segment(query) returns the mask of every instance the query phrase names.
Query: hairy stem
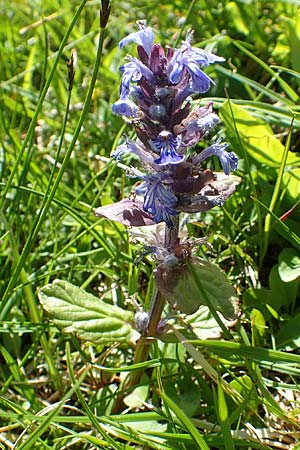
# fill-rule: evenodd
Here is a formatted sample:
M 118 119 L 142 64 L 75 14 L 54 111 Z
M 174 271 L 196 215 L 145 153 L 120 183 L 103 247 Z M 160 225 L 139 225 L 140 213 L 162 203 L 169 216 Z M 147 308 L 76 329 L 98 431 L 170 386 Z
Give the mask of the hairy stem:
M 133 363 L 136 364 L 146 361 L 149 357 L 149 353 L 151 348 L 151 344 L 158 333 L 159 323 L 161 320 L 166 301 L 157 289 L 156 289 L 150 305 L 149 316 L 149 324 L 146 333 L 138 340 L 135 350 L 135 354 Z M 117 414 L 125 408 L 124 397 L 139 384 L 143 373 L 144 369 L 138 369 L 131 372 L 127 381 L 124 387 L 124 391 L 117 397 L 116 402 L 113 409 L 113 413 Z M 164 247 L 171 253 L 178 242 L 179 221 L 177 216 L 176 218 L 173 229 L 165 228 Z

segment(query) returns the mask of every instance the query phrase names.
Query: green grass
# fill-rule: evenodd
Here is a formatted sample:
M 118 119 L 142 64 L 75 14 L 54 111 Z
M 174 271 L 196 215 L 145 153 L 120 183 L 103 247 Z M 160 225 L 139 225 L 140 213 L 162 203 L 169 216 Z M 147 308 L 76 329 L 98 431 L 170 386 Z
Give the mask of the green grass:
M 2 1 L 0 5 L 0 298 L 0 449 L 159 449 L 164 450 L 277 448 L 300 449 L 300 355 L 300 291 L 300 214 L 299 198 L 300 186 L 299 128 L 300 122 L 299 1 L 235 1 L 197 0 L 189 3 L 182 0 L 153 2 L 112 0 L 112 12 L 105 32 L 99 33 L 99 1 Z M 134 361 L 134 345 L 94 343 L 79 340 L 72 332 L 63 333 L 55 327 L 40 305 L 37 290 L 59 278 L 82 288 L 105 302 L 135 312 L 135 304 L 148 305 L 154 290 L 152 278 L 154 262 L 147 257 L 137 268 L 134 262 L 140 247 L 131 242 L 125 227 L 94 216 L 95 207 L 120 200 L 129 193 L 134 182 L 109 156 L 124 134 L 131 132 L 121 119 L 111 114 L 111 104 L 118 98 L 119 72 L 125 53 L 118 48 L 119 40 L 135 29 L 135 21 L 145 18 L 156 31 L 156 40 L 171 45 L 183 38 L 189 28 L 194 28 L 194 43 L 225 57 L 226 63 L 208 69 L 216 84 L 201 102 L 212 101 L 222 120 L 218 133 L 239 157 L 238 174 L 243 181 L 225 206 L 194 217 L 188 226 L 190 237 L 208 236 L 212 248 L 199 247 L 198 255 L 220 266 L 238 292 L 240 315 L 225 334 L 214 321 L 205 322 L 203 316 L 171 318 L 169 334 L 152 343 L 148 361 Z M 67 63 L 75 50 L 78 59 L 73 89 L 68 89 Z M 138 374 L 139 383 L 132 392 L 126 389 L 125 378 L 131 373 Z M 117 398 L 124 398 L 127 408 L 121 415 L 115 408 Z

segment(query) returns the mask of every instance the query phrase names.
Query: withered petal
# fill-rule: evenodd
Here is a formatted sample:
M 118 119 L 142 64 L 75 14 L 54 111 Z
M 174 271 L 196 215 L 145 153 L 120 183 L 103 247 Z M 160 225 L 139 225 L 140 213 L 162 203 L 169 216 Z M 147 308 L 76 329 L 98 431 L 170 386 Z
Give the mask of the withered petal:
M 150 225 L 156 224 L 155 223 L 151 215 L 143 210 L 143 206 L 142 202 L 136 199 L 135 200 L 126 198 L 116 203 L 99 207 L 95 211 L 95 215 L 98 217 L 103 217 L 107 219 L 115 221 L 122 224 L 126 226 L 138 227 Z
M 206 211 L 216 206 L 223 206 L 224 202 L 234 193 L 237 185 L 241 182 L 241 178 L 233 175 L 228 176 L 221 173 L 214 173 L 214 181 L 210 182 L 201 189 L 198 194 L 194 195 L 188 194 L 181 194 L 179 197 L 179 202 L 176 208 L 183 212 L 192 213 Z

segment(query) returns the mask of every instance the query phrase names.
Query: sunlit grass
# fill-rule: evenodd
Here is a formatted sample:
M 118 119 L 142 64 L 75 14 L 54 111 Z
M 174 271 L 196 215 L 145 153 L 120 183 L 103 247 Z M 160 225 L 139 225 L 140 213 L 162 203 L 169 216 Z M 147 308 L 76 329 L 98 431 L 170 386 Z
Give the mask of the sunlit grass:
M 31 449 L 97 448 L 130 449 L 134 448 L 171 449 L 298 448 L 300 444 L 299 415 L 299 259 L 299 205 L 292 209 L 299 197 L 299 62 L 295 55 L 299 39 L 297 2 L 220 2 L 199 0 L 189 4 L 182 2 L 112 1 L 112 13 L 104 36 L 99 33 L 99 1 L 42 2 L 2 2 L 0 41 L 1 62 L 0 73 L 0 206 L 0 289 L 1 295 L 0 318 L 0 448 Z M 211 247 L 198 249 L 200 256 L 216 263 L 223 269 L 239 294 L 240 317 L 225 336 L 214 324 L 205 337 L 197 335 L 202 323 L 195 319 L 191 333 L 185 317 L 171 320 L 171 331 L 161 340 L 153 344 L 148 361 L 133 366 L 134 348 L 124 345 L 95 345 L 78 341 L 72 333 L 62 334 L 52 325 L 38 303 L 36 290 L 58 278 L 81 287 L 108 302 L 134 311 L 137 303 L 148 304 L 153 291 L 151 258 L 146 258 L 137 268 L 134 262 L 138 248 L 132 244 L 124 227 L 93 216 L 94 207 L 120 200 L 128 193 L 133 182 L 109 156 L 127 130 L 119 118 L 111 114 L 111 103 L 118 98 L 119 69 L 123 56 L 117 41 L 135 29 L 135 20 L 145 18 L 156 30 L 157 41 L 173 43 L 190 28 L 195 29 L 194 42 L 226 57 L 227 63 L 211 69 L 209 74 L 217 84 L 201 102 L 212 100 L 222 119 L 218 133 L 240 157 L 238 174 L 243 182 L 224 207 L 194 217 L 188 226 L 191 237 L 209 236 Z M 123 392 L 122 381 L 131 370 L 143 370 L 140 384 L 133 393 Z M 66 64 L 75 49 L 77 60 L 74 86 L 70 91 Z M 114 403 L 120 394 L 126 398 L 128 408 L 122 416 L 114 412 Z M 286 148 L 287 161 L 282 160 Z

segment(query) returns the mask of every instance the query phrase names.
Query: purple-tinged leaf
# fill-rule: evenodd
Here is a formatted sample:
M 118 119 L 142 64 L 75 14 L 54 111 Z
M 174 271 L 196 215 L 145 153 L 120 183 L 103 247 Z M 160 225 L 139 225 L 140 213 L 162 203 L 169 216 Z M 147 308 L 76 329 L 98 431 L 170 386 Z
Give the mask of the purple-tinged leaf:
M 155 273 L 155 280 L 159 291 L 163 295 L 173 308 L 181 311 L 187 314 L 195 313 L 201 305 L 211 306 L 217 311 L 221 312 L 224 317 L 230 320 L 234 320 L 236 313 L 236 294 L 234 289 L 228 282 L 225 275 L 220 271 L 218 267 L 211 263 L 194 257 L 187 264 L 180 264 L 176 267 L 169 268 L 164 264 L 159 265 Z M 196 276 L 203 290 L 200 290 L 193 276 Z
M 99 207 L 95 211 L 95 215 L 98 217 L 103 217 L 120 223 L 126 226 L 130 226 L 137 227 L 156 224 L 155 223 L 151 215 L 143 210 L 143 203 L 136 199 L 134 200 L 126 198 L 116 203 Z

